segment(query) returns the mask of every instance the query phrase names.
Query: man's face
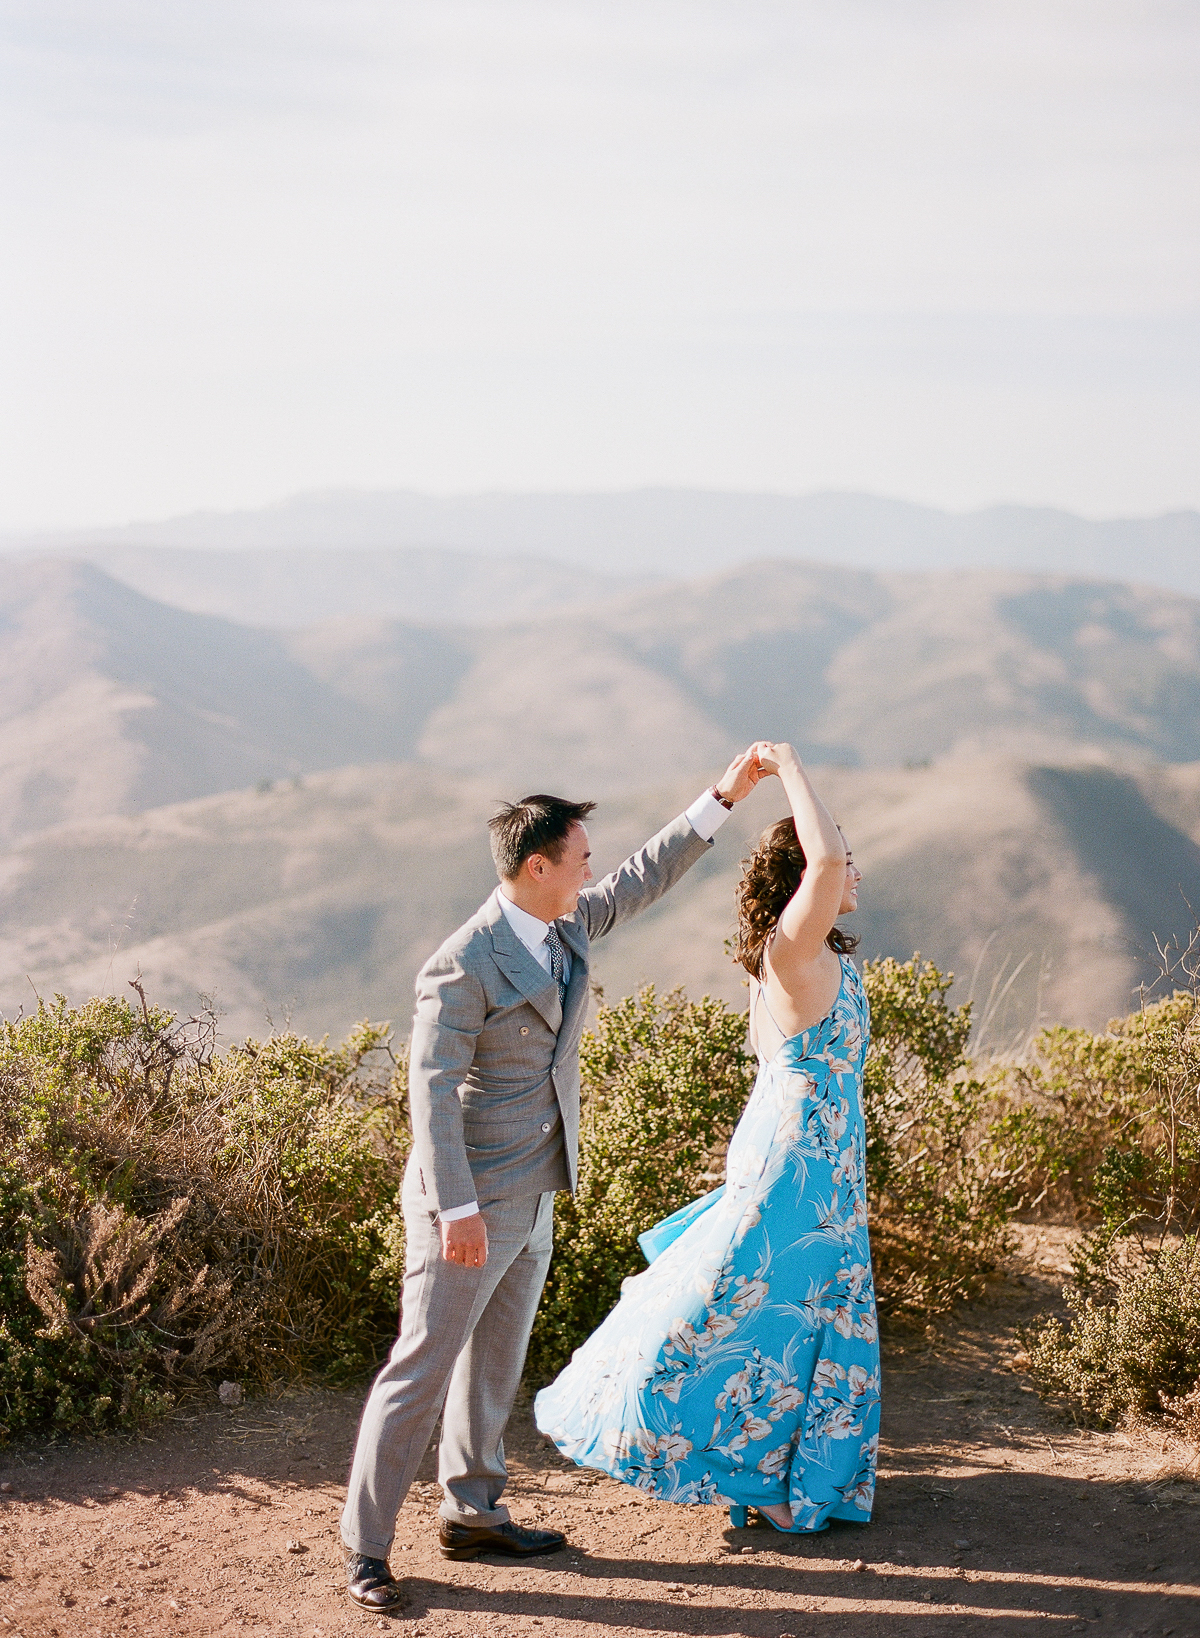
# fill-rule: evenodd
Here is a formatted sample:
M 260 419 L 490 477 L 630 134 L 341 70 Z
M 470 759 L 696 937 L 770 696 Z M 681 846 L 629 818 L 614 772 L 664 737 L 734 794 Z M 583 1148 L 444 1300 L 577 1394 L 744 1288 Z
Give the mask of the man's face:
M 557 861 L 543 855 L 535 855 L 529 863 L 535 866 L 537 879 L 545 895 L 548 920 L 574 913 L 579 893 L 592 878 L 590 863 L 590 845 L 587 829 L 582 822 L 576 821 L 571 826 Z

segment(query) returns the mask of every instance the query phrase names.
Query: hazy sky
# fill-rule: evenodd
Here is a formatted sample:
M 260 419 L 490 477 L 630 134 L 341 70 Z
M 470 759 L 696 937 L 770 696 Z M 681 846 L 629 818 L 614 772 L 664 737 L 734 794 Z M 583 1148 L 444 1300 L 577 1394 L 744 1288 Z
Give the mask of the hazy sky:
M 1147 0 L 478 0 L 0 0 L 0 530 L 258 503 L 331 483 L 428 489 L 611 488 L 655 483 L 755 489 L 860 488 L 961 508 L 1001 500 L 1056 502 L 1094 515 L 1200 505 L 1200 3 Z

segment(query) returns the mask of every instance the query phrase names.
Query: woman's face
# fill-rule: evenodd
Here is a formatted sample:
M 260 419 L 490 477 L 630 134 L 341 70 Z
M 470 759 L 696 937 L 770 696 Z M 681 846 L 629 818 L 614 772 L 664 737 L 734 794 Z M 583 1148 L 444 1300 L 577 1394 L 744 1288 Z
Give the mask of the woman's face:
M 854 863 L 849 845 L 846 854 L 846 873 L 839 916 L 858 910 L 858 886 L 862 879 L 861 873 Z

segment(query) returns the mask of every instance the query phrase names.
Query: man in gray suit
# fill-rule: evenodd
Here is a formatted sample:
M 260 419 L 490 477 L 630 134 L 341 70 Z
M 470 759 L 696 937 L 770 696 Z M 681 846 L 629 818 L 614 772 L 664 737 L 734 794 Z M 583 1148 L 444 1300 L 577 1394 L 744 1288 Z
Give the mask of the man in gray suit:
M 471 1558 L 486 1550 L 524 1556 L 562 1548 L 561 1533 L 517 1527 L 500 1501 L 507 1477 L 502 1443 L 552 1250 L 554 1193 L 576 1185 L 580 1106 L 578 1049 L 587 1007 L 589 945 L 657 900 L 704 854 L 731 807 L 751 791 L 760 771 L 749 750 L 733 762 L 720 781 L 609 876 L 593 885 L 586 820 L 595 805 L 536 795 L 504 807 L 489 824 L 500 885 L 478 912 L 433 954 L 419 974 L 408 1080 L 414 1145 L 402 1188 L 406 1259 L 400 1336 L 372 1387 L 362 1417 L 342 1520 L 351 1600 L 371 1612 L 395 1609 L 405 1598 L 387 1563 L 398 1512 L 443 1411 L 439 1458 L 441 1552 L 448 1558 Z

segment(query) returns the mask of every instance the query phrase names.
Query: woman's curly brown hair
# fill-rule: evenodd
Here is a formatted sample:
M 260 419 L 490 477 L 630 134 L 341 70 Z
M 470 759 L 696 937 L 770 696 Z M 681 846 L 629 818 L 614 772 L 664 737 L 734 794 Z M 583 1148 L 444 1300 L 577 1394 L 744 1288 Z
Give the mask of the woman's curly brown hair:
M 764 832 L 750 857 L 745 861 L 737 892 L 738 930 L 732 956 L 754 977 L 761 980 L 766 944 L 785 907 L 798 887 L 807 862 L 791 817 L 780 821 Z M 826 944 L 839 954 L 854 952 L 859 938 L 835 925 L 827 935 Z

